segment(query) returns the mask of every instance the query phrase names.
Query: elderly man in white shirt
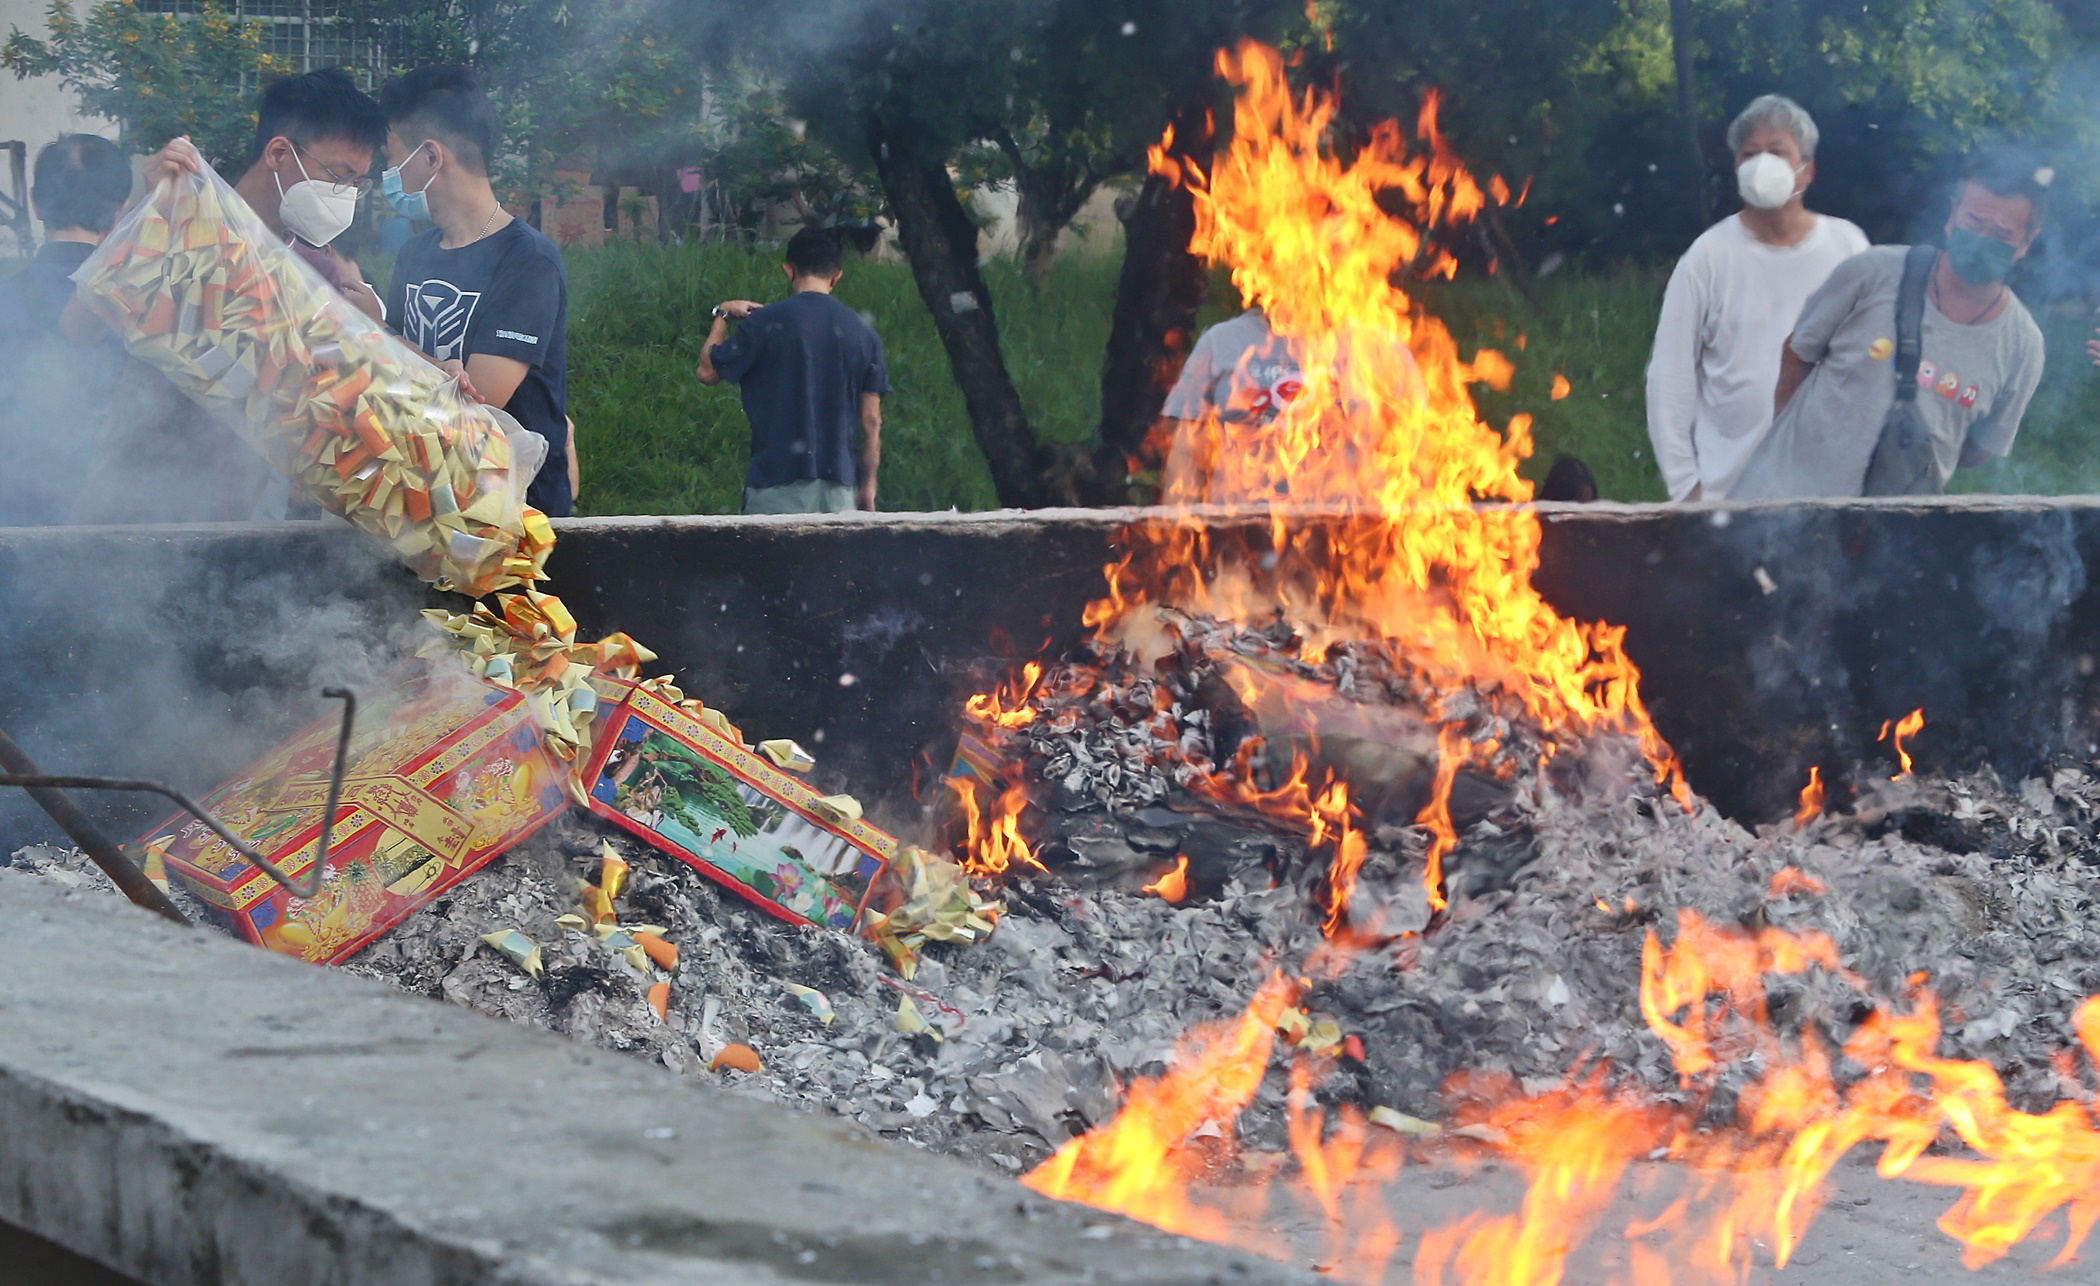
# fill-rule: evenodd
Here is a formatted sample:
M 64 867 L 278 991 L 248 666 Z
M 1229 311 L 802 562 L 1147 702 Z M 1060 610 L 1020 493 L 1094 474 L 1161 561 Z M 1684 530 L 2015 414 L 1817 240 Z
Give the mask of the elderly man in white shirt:
M 1669 282 L 1647 374 L 1647 423 L 1659 467 L 1672 500 L 1726 499 L 1752 454 L 1772 427 L 1782 348 L 1805 302 L 1838 264 L 1869 247 L 1865 236 L 1853 223 L 1807 210 L 1804 196 L 1814 177 L 1818 129 L 1806 110 L 1779 94 L 1754 100 L 1728 128 L 1744 208 L 1701 234 L 1677 264 Z

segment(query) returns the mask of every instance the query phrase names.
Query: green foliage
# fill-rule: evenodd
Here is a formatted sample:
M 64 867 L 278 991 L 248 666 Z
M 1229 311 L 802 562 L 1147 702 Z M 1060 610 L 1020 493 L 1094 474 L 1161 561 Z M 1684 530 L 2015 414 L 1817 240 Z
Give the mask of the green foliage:
M 747 234 L 757 233 L 770 207 L 784 205 L 793 208 L 807 222 L 822 226 L 871 225 L 882 203 L 866 164 L 850 164 L 837 152 L 812 138 L 805 122 L 792 116 L 774 81 L 744 66 L 732 65 L 719 74 L 717 106 L 701 123 L 694 158 L 714 179 L 723 220 Z
M 1645 413 L 1645 373 L 1661 303 L 1665 276 L 1655 272 L 1626 270 L 1606 275 L 1561 274 L 1544 280 L 1530 299 L 1499 282 L 1475 278 L 1418 287 L 1419 301 L 1449 327 L 1466 358 L 1482 347 L 1498 349 L 1516 362 L 1516 372 L 1508 390 L 1499 393 L 1477 386 L 1474 399 L 1485 422 L 1502 428 L 1518 411 L 1533 415 L 1534 454 L 1521 472 L 1537 483 L 1562 453 L 1581 457 L 1598 477 L 1601 498 L 1625 501 L 1667 500 L 1648 440 Z M 1555 374 L 1569 379 L 1569 393 L 1558 401 L 1550 396 Z
M 1356 122 L 1409 114 L 1429 87 L 1446 90 L 1448 131 L 1477 168 L 1536 180 L 1526 207 L 1505 217 L 1533 263 L 1554 251 L 1583 254 L 1594 263 L 1650 262 L 1677 254 L 1701 229 L 1694 186 L 1703 183 L 1716 213 L 1735 208 L 1725 126 L 1750 99 L 1767 92 L 1787 93 L 1814 113 L 1824 137 L 1814 204 L 1859 222 L 1878 240 L 1907 240 L 1919 219 L 1936 228 L 1948 179 L 1963 152 L 1987 143 L 2016 140 L 2044 148 L 2081 200 L 2100 196 L 2100 79 L 2091 63 L 2099 20 L 2085 0 L 1690 0 L 1688 7 L 1703 166 L 1695 176 L 1677 107 L 1670 6 L 1661 0 L 1569 0 L 1561 4 L 1422 5 L 1343 0 L 1336 4 L 1336 62 L 1345 66 L 1345 108 Z
M 145 13 L 134 0 L 101 0 L 79 18 L 67 0 L 52 0 L 41 39 L 13 28 L 0 53 L 0 64 L 20 78 L 53 74 L 81 97 L 82 106 L 90 113 L 119 121 L 126 144 L 139 151 L 155 150 L 174 137 L 187 134 L 215 165 L 226 171 L 244 163 L 256 123 L 251 99 L 239 89 L 291 71 L 288 62 L 262 51 L 263 23 L 231 19 L 224 8 L 208 3 L 193 17 Z
M 582 509 L 593 514 L 733 512 L 739 507 L 749 431 L 734 389 L 702 389 L 691 376 L 708 308 L 722 296 L 778 297 L 777 255 L 736 246 L 614 247 L 570 254 L 572 403 L 586 470 Z M 1497 347 L 1517 364 L 1508 391 L 1475 390 L 1483 418 L 1500 427 L 1517 411 L 1533 414 L 1535 454 L 1522 471 L 1537 482 L 1564 451 L 1591 465 L 1606 500 L 1655 501 L 1665 498 L 1646 434 L 1644 379 L 1666 275 L 1656 270 L 1628 269 L 1605 274 L 1556 273 L 1527 298 L 1501 282 L 1473 277 L 1418 288 L 1420 301 L 1449 326 L 1467 357 L 1480 347 Z M 942 352 L 902 264 L 850 264 L 839 296 L 872 316 L 888 350 L 896 393 L 886 401 L 882 504 L 889 509 L 990 509 L 995 501 Z M 1112 256 L 1059 258 L 1039 295 L 1028 289 L 1015 263 L 988 265 L 1009 365 L 1032 418 L 1049 440 L 1085 441 L 1098 417 L 1098 361 L 1119 264 Z M 2046 375 L 2009 459 L 1956 475 L 1953 490 L 2043 494 L 2100 493 L 2100 453 L 2093 450 L 2093 425 L 2100 425 L 2100 378 L 2082 353 L 2092 323 L 2084 314 L 2040 309 L 2049 348 Z M 1220 282 L 1200 320 L 1207 327 L 1238 311 L 1229 287 Z M 1555 402 L 1549 393 L 1555 373 L 1570 379 L 1570 395 Z

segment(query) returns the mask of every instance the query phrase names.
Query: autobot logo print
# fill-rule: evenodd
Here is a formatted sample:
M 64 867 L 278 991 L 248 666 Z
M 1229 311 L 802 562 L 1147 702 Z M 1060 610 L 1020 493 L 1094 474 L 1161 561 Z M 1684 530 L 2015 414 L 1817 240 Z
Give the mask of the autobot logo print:
M 409 341 L 439 362 L 462 357 L 463 343 L 472 314 L 481 296 L 481 292 L 466 292 L 443 280 L 434 279 L 411 285 L 408 293 L 408 315 L 405 328 Z

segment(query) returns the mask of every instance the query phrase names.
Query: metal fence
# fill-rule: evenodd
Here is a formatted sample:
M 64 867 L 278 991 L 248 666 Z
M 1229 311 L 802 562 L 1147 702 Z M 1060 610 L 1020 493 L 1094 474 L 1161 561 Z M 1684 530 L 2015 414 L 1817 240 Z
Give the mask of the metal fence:
M 350 30 L 341 20 L 342 5 L 334 0 L 217 0 L 217 7 L 238 19 L 260 22 L 267 27 L 262 44 L 264 52 L 286 59 L 297 73 L 327 67 L 346 67 L 371 80 L 383 70 L 382 53 L 375 40 Z M 140 0 L 143 11 L 184 16 L 201 13 L 203 0 Z

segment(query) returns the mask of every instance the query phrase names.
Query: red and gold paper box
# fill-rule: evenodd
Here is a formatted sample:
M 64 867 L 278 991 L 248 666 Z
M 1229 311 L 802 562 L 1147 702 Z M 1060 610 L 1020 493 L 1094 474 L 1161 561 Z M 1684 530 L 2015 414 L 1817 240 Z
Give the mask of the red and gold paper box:
M 582 774 L 591 810 L 784 920 L 856 932 L 874 883 L 897 851 L 896 839 L 863 821 L 833 823 L 815 806 L 819 794 L 799 778 L 782 771 L 642 687 L 622 684 L 616 692 L 608 689 L 595 748 Z
M 459 672 L 416 665 L 395 673 L 385 693 L 367 693 L 361 701 L 322 891 L 313 900 L 297 900 L 193 818 L 181 813 L 141 843 L 162 850 L 167 870 L 231 933 L 275 951 L 318 963 L 338 964 L 565 809 L 564 768 L 548 755 L 524 696 Z M 332 716 L 312 724 L 201 802 L 233 832 L 296 878 L 311 868 L 340 723 Z

